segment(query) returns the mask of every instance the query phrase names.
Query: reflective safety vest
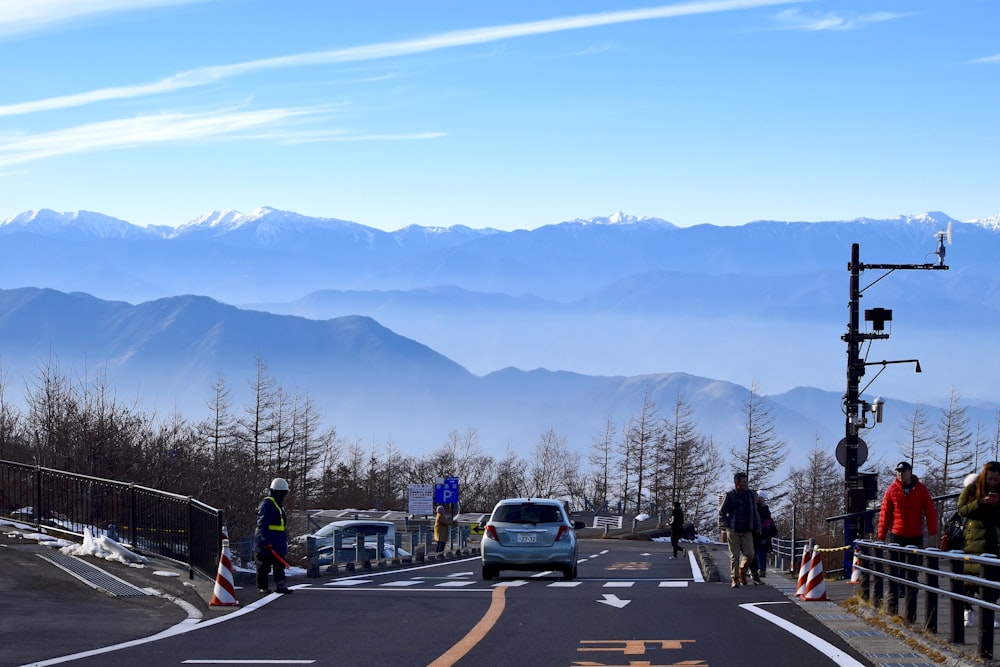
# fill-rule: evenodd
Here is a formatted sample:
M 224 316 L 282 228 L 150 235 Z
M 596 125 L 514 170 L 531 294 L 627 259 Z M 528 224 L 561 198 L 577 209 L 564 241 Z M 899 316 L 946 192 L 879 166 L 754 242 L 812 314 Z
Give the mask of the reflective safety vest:
M 268 531 L 276 531 L 285 532 L 285 514 L 283 509 L 272 496 L 268 496 L 268 499 L 274 504 L 278 511 L 280 516 L 281 520 L 280 524 L 273 524 L 268 526 Z

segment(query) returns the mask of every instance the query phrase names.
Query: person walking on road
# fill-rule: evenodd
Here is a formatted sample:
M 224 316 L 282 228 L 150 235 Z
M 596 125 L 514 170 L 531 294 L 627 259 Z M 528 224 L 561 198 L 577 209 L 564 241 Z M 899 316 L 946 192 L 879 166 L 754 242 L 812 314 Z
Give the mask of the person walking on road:
M 760 533 L 760 517 L 757 511 L 755 494 L 748 489 L 747 473 L 739 472 L 734 475 L 734 488 L 727 492 L 719 510 L 719 525 L 725 529 L 730 553 L 730 565 L 733 589 L 746 584 L 747 571 L 754 556 L 753 532 Z
M 925 518 L 927 534 L 937 535 L 938 527 L 937 513 L 932 497 L 926 487 L 912 471 L 912 465 L 904 460 L 895 467 L 896 479 L 886 490 L 883 499 L 877 533 L 879 541 L 923 548 L 924 540 Z
M 447 514 L 443 505 L 439 505 L 436 509 L 436 513 L 433 531 L 436 544 L 436 553 L 440 553 L 444 551 L 449 536 L 450 526 L 454 524 L 452 517 Z
M 761 522 L 761 531 L 755 545 L 755 550 L 757 562 L 757 573 L 759 577 L 766 577 L 767 556 L 772 550 L 772 539 L 779 535 L 768 504 L 768 494 L 764 491 L 757 491 L 757 509 Z
M 671 542 L 673 549 L 673 559 L 677 558 L 679 551 L 682 556 L 686 551 L 678 545 L 681 538 L 683 531 L 684 518 L 682 509 L 679 501 L 673 501 L 672 517 L 670 527 L 671 530 L 670 535 Z
M 289 491 L 289 485 L 284 478 L 276 478 L 271 481 L 266 496 L 259 505 L 257 512 L 257 523 L 253 541 L 253 550 L 256 563 L 256 571 L 258 592 L 262 594 L 270 593 L 268 577 L 272 571 L 277 593 L 293 593 L 286 585 L 285 565 L 287 553 L 286 518 L 283 502 Z
M 1000 540 L 997 533 L 1000 528 L 1000 470 L 1000 463 L 992 461 L 985 464 L 980 473 L 963 488 L 958 501 L 958 512 L 965 520 L 964 536 L 965 540 L 964 553 L 976 555 L 1000 553 Z M 982 569 L 979 563 L 966 563 L 963 568 L 966 575 L 981 576 Z M 975 613 L 971 606 L 965 609 L 965 627 L 972 627 L 975 619 Z M 978 586 L 966 583 L 966 594 L 977 598 L 980 593 Z

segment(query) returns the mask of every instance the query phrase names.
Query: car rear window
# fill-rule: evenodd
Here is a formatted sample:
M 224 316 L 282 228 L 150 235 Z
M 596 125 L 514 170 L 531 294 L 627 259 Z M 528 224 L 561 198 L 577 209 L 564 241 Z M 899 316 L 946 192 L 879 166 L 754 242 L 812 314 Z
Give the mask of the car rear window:
M 545 504 L 524 503 L 517 504 L 502 505 L 495 510 L 493 521 L 513 523 L 558 523 L 563 521 L 563 515 L 557 506 Z

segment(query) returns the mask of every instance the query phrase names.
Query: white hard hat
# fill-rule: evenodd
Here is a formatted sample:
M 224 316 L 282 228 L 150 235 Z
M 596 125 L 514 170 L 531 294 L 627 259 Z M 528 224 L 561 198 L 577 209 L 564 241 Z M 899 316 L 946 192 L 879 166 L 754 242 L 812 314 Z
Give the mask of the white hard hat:
M 761 500 L 767 501 L 768 500 L 768 496 L 766 492 L 764 491 L 758 491 L 758 498 Z
M 277 491 L 288 491 L 289 487 L 288 482 L 283 478 L 274 478 L 270 484 L 270 490 Z

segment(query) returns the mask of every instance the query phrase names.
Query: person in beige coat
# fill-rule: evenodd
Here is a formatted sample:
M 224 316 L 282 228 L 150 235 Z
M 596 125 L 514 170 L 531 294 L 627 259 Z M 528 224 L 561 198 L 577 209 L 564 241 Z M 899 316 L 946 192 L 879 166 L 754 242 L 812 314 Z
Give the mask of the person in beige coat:
M 451 516 L 447 514 L 444 505 L 437 505 L 434 526 L 434 539 L 436 543 L 436 553 L 442 553 L 448 540 L 450 526 L 454 525 L 454 521 Z

